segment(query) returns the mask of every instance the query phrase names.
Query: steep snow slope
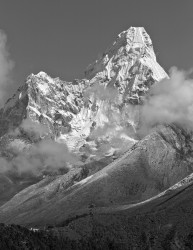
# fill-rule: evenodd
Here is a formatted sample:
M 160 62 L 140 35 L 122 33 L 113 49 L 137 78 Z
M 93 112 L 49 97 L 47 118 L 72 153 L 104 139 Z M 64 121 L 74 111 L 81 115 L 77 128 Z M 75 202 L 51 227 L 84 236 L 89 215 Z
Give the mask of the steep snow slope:
M 152 77 L 154 81 L 159 81 L 167 76 L 167 75 L 160 65 L 157 63 L 155 54 L 153 48 L 152 42 L 149 36 L 143 27 L 136 28 L 132 27 L 129 29 L 119 34 L 116 40 L 110 48 L 106 50 L 102 57 L 92 64 L 88 66 L 87 70 L 85 72 L 86 78 L 91 79 L 92 83 L 96 78 L 111 79 L 111 82 L 106 84 L 111 84 L 116 83 L 120 88 L 124 88 L 132 83 L 128 84 L 133 79 L 134 83 L 130 86 L 130 91 L 135 91 L 135 94 L 140 91 L 145 92 L 148 88 L 148 86 L 144 86 L 140 89 L 145 81 Z

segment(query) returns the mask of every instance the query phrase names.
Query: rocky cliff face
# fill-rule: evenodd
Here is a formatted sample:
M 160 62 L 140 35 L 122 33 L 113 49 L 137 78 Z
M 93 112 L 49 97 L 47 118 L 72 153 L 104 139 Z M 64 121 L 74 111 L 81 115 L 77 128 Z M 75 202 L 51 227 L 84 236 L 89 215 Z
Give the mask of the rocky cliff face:
M 102 57 L 92 64 L 88 66 L 87 70 L 85 72 L 86 78 L 90 79 L 91 83 L 93 84 L 97 82 L 102 83 L 106 86 L 116 86 L 119 90 L 120 95 L 121 93 L 121 102 L 127 103 L 137 104 L 142 103 L 143 97 L 147 92 L 152 84 L 156 83 L 155 82 L 167 77 L 167 75 L 160 65 L 157 63 L 155 54 L 153 48 L 152 42 L 149 36 L 146 32 L 144 28 L 140 27 L 140 28 L 131 27 L 130 29 L 119 34 L 116 40 L 110 48 L 106 50 Z

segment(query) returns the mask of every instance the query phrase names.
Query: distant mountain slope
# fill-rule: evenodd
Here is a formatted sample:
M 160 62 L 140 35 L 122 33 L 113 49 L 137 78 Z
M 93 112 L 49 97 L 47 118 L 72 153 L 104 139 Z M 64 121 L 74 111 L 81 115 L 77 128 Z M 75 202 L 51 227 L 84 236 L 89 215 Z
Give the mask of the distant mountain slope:
M 192 189 L 193 174 L 187 177 L 163 193 L 143 203 L 132 206 L 123 206 L 106 209 L 98 209 L 91 207 L 83 213 L 70 218 L 56 226 L 49 226 L 43 230 L 29 229 L 14 225 L 0 225 L 0 248 L 5 249 L 26 249 L 26 247 L 33 249 L 62 249 L 89 249 L 105 249 L 109 250 L 116 249 L 162 249 L 166 250 L 181 249 L 191 250 L 193 246 L 192 204 L 193 202 L 192 197 L 193 187 Z

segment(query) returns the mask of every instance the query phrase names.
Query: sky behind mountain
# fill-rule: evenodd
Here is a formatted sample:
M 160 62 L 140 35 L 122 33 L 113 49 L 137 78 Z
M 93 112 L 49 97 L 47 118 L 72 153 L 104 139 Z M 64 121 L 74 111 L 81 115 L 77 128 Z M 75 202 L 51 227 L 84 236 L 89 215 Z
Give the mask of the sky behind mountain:
M 156 55 L 160 64 L 168 71 L 173 65 L 186 70 L 193 67 L 193 31 L 192 27 L 193 21 L 193 0 L 187 0 L 183 1 L 179 0 L 118 0 L 80 0 L 32 0 L 1 0 L 0 17 L 0 28 L 7 34 L 7 43 L 11 58 L 15 63 L 13 75 L 16 87 L 21 85 L 27 75 L 41 71 L 45 71 L 53 77 L 58 76 L 65 80 L 69 80 L 82 77 L 85 69 L 99 54 L 104 52 L 106 48 L 110 46 L 120 32 L 127 29 L 131 26 L 143 26 L 152 39 Z

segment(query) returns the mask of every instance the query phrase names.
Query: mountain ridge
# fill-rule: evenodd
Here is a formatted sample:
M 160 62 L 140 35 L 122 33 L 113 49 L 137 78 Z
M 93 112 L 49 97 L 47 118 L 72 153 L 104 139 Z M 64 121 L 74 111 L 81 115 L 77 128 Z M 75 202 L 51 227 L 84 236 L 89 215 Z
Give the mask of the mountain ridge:
M 106 50 L 102 57 L 88 67 L 85 73 L 86 78 L 69 82 L 64 81 L 57 78 L 51 78 L 47 73 L 40 71 L 37 75 L 31 74 L 26 81 L 8 101 L 0 111 L 0 133 L 1 137 L 0 148 L 1 157 L 9 164 L 16 163 L 16 175 L 18 165 L 14 158 L 27 157 L 26 165 L 36 156 L 37 160 L 31 162 L 40 164 L 45 158 L 43 169 L 37 177 L 42 178 L 23 190 L 15 194 L 0 207 L 0 217 L 2 221 L 20 223 L 27 221 L 32 224 L 54 220 L 56 217 L 48 218 L 45 211 L 58 214 L 57 222 L 65 218 L 59 207 L 66 207 L 66 217 L 70 214 L 73 208 L 75 213 L 79 207 L 81 209 L 93 202 L 98 206 L 110 206 L 115 203 L 130 203 L 149 198 L 178 181 L 181 173 L 184 177 L 191 172 L 187 168 L 188 163 L 179 162 L 177 157 L 178 153 L 170 141 L 164 141 L 160 135 L 172 137 L 175 141 L 185 140 L 181 134 L 167 127 L 158 128 L 148 136 L 144 138 L 139 138 L 137 132 L 141 122 L 141 108 L 151 86 L 168 77 L 167 74 L 157 62 L 150 37 L 142 27 L 138 28 L 131 28 L 119 34 L 117 39 L 110 48 Z M 164 176 L 165 166 L 158 162 L 163 160 L 170 170 L 176 161 L 181 166 L 186 166 L 182 172 L 177 168 Z M 67 151 L 59 164 L 59 169 L 54 170 L 54 164 L 61 152 L 62 145 L 67 145 Z M 53 146 L 56 157 L 47 163 L 46 159 L 51 153 L 50 148 L 46 144 Z M 73 157 L 72 153 L 77 155 L 79 164 L 68 162 Z M 44 147 L 39 155 L 33 151 L 34 146 L 36 152 Z M 132 156 L 125 157 L 132 150 Z M 50 168 L 55 174 L 50 176 Z M 72 207 L 66 204 L 72 201 Z M 41 169 L 41 165 L 37 165 L 37 169 Z M 62 174 L 61 169 L 68 172 Z M 66 155 L 67 161 L 68 165 L 64 161 Z M 111 195 L 110 188 L 115 195 Z M 157 150 L 152 147 L 158 146 Z M 117 186 L 112 185 L 115 181 Z M 69 166 L 68 171 L 65 166 Z

